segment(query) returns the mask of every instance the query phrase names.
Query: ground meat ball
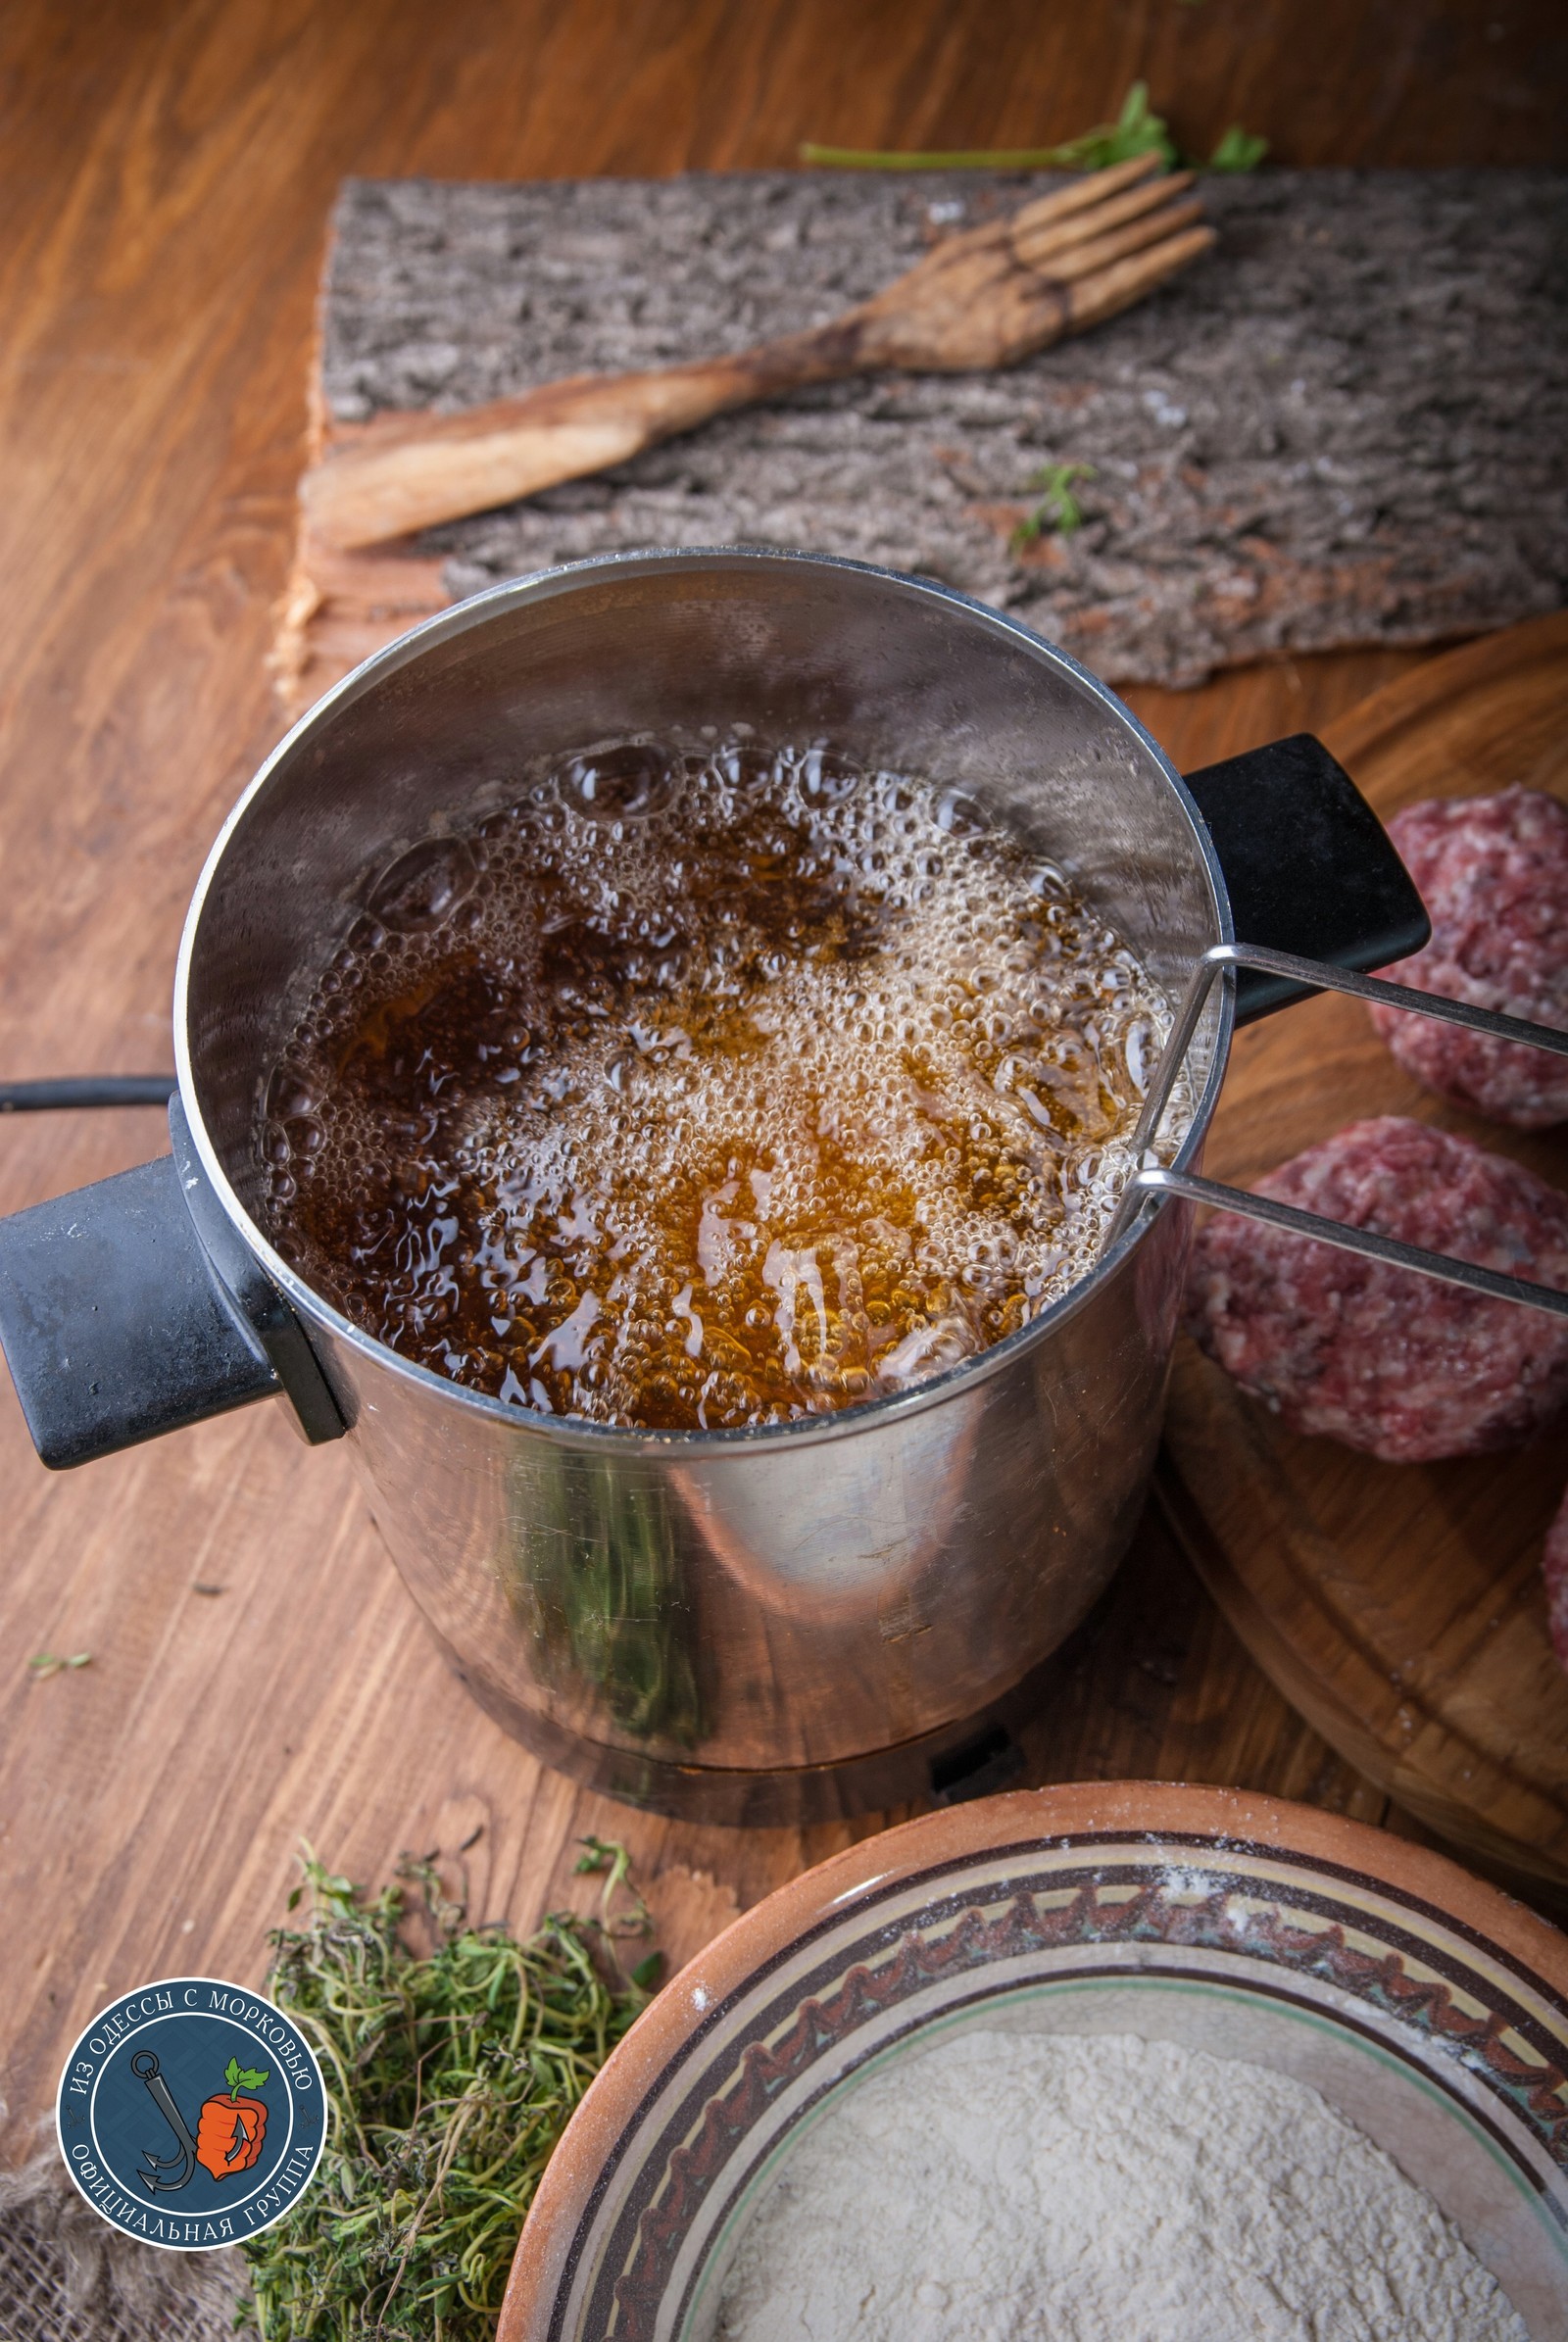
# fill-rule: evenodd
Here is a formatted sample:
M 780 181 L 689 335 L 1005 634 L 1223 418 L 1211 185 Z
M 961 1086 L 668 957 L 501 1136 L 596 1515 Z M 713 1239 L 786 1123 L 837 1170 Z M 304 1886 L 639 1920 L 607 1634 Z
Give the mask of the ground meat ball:
M 1188 1325 L 1206 1351 L 1298 1432 L 1327 1435 L 1394 1463 L 1483 1452 L 1522 1441 L 1568 1403 L 1568 1318 L 1490 1298 L 1230 1214 L 1215 1214 L 1197 1237 L 1188 1296 Z M 1568 1292 L 1568 1197 L 1521 1167 L 1461 1139 L 1402 1118 L 1383 1117 L 1350 1126 L 1260 1181 L 1257 1192 L 1329 1217 Z
M 1544 794 L 1517 787 L 1490 797 L 1417 804 L 1396 816 L 1389 829 L 1431 915 L 1433 938 L 1420 954 L 1381 972 L 1389 978 L 1461 1001 L 1568 1030 L 1568 805 Z M 1568 1120 L 1568 1060 L 1398 1010 L 1372 1008 L 1374 1025 L 1399 1063 L 1428 1088 L 1494 1120 L 1531 1130 Z
M 1568 1671 L 1568 1491 L 1547 1535 L 1543 1563 L 1547 1597 L 1549 1630 L 1554 1650 L 1559 1663 Z

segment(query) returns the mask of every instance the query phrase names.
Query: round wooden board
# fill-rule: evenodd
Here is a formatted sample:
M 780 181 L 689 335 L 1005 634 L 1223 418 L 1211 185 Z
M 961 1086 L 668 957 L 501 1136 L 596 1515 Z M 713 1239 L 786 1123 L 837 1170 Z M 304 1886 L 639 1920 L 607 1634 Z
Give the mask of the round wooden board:
M 1544 1536 L 1568 1480 L 1568 1440 L 1560 1432 L 1521 1452 L 1421 1467 L 1385 1465 L 1325 1439 L 1296 1437 L 1184 1339 L 1179 1347 L 1157 1488 L 1173 1525 L 1222 1610 L 1285 1695 L 1335 1747 L 1425 1825 L 1559 1911 L 1568 1912 L 1568 1680 L 1551 1653 L 1540 1566 Z M 1385 819 L 1416 798 L 1485 794 L 1515 782 L 1568 797 L 1568 611 L 1526 623 L 1431 661 L 1364 702 L 1329 733 L 1329 744 Z M 1460 1131 L 1568 1189 L 1568 1132 L 1517 1134 L 1432 1099 L 1393 1062 L 1358 1002 L 1322 995 L 1239 1035 L 1203 1163 L 1208 1174 L 1243 1186 L 1355 1118 L 1392 1111 Z

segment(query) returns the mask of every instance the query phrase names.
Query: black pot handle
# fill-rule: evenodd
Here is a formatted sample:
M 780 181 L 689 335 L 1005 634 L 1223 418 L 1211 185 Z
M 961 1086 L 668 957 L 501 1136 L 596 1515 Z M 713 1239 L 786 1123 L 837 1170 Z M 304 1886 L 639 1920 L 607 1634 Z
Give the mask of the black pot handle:
M 1237 1022 L 1250 1021 L 1314 992 L 1333 991 L 1566 1056 L 1568 1033 L 1380 979 L 1366 972 L 1416 953 L 1430 938 L 1430 922 L 1392 843 L 1348 777 L 1313 736 L 1298 735 L 1187 776 L 1225 873 L 1239 941 L 1204 951 L 1193 972 L 1149 1090 L 1131 1149 L 1135 1163 L 1101 1249 L 1106 1254 L 1151 1205 L 1169 1196 L 1250 1217 L 1391 1266 L 1408 1269 L 1486 1295 L 1568 1317 L 1568 1293 L 1322 1217 L 1150 1159 L 1179 1071 L 1214 984 L 1229 980 L 1237 985 Z
M 1430 925 L 1418 892 L 1377 817 L 1344 769 L 1314 736 L 1298 733 L 1184 776 L 1210 834 L 1230 893 L 1236 935 L 1247 943 L 1360 973 L 1414 954 L 1430 938 Z M 1237 975 L 1237 1023 L 1250 1022 L 1305 996 L 1310 987 L 1245 967 Z
M 46 1466 L 65 1469 L 268 1396 L 285 1395 L 304 1438 L 313 1445 L 340 1437 L 347 1428 L 299 1318 L 251 1254 L 207 1185 L 177 1095 L 169 1107 L 174 1153 L 0 1220 L 0 1338 L 34 1444 Z

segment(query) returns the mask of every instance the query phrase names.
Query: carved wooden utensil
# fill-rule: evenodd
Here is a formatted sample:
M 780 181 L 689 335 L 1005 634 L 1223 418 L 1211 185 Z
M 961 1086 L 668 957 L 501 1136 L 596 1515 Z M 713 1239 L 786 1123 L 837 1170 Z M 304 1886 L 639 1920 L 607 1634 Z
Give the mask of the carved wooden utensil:
M 449 416 L 384 419 L 370 442 L 329 456 L 306 473 L 300 487 L 308 528 L 318 543 L 340 550 L 362 547 L 497 506 L 614 464 L 717 414 L 803 385 L 887 368 L 917 372 L 969 371 L 1005 366 L 1134 303 L 1204 251 L 1215 240 L 1196 198 L 1178 201 L 1192 183 L 1190 172 L 1158 176 L 1159 158 L 1151 154 L 1101 171 L 1026 205 L 1015 215 L 956 235 L 941 243 L 884 291 L 821 327 L 776 339 L 737 355 L 620 376 L 575 376 Z

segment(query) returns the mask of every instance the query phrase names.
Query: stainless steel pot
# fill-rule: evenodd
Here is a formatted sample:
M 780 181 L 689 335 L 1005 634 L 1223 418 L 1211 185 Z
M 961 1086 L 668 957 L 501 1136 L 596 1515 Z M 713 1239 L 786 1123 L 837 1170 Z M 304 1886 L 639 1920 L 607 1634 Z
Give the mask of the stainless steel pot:
M 305 1285 L 270 1246 L 260 1221 L 259 1093 L 310 982 L 384 866 L 414 842 L 494 811 L 570 751 L 624 735 L 821 737 L 860 761 L 956 783 L 1063 863 L 1188 1010 L 1157 1096 L 1184 1057 L 1197 1111 L 1150 1185 L 1193 1183 L 1237 1014 L 1258 1014 L 1345 968 L 1374 967 L 1420 946 L 1427 928 L 1414 891 L 1369 810 L 1317 743 L 1298 738 L 1183 780 L 1130 712 L 1092 675 L 1009 618 L 928 583 L 824 558 L 727 551 L 615 556 L 509 584 L 442 615 L 365 663 L 287 736 L 241 799 L 211 854 L 189 912 L 176 976 L 173 1156 L 0 1223 L 0 1334 L 43 1460 L 70 1465 L 226 1407 L 281 1392 L 311 1441 L 348 1435 L 378 1525 L 415 1598 L 476 1697 L 544 1757 L 620 1797 L 717 1819 L 770 1821 L 991 1784 L 1006 1758 L 1001 1716 L 1103 1588 L 1132 1532 L 1152 1461 L 1191 1233 L 1188 1194 L 1134 1195 L 1100 1263 L 1058 1304 L 1015 1336 L 923 1387 L 822 1419 L 757 1431 L 650 1435 L 539 1416 L 461 1389 L 372 1341 Z M 1491 1029 L 1522 1029 L 1443 1003 L 1437 1010 Z

